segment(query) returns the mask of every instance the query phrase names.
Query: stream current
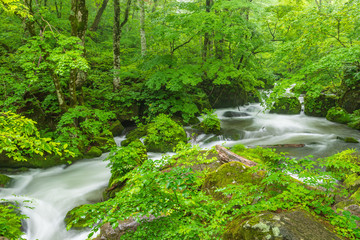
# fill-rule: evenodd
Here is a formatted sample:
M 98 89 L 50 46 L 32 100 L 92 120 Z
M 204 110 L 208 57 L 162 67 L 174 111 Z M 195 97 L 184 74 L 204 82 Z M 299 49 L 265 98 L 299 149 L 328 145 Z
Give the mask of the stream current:
M 30 240 L 85 240 L 89 232 L 72 230 L 66 232 L 64 218 L 67 212 L 78 205 L 100 201 L 102 192 L 107 185 L 111 175 L 105 159 L 108 154 L 103 154 L 100 158 L 86 159 L 77 162 L 68 167 L 60 166 L 47 169 L 33 169 L 27 172 L 9 176 L 15 180 L 9 188 L 0 188 L 0 199 L 4 198 L 10 201 L 20 201 L 29 200 L 28 206 L 33 208 L 22 207 L 21 211 L 29 217 L 24 223 L 25 233 L 24 238 Z M 360 132 L 349 128 L 347 126 L 330 122 L 323 118 L 308 117 L 302 113 L 298 115 L 289 115 L 271 114 L 264 112 L 260 104 L 250 104 L 236 108 L 220 109 L 215 112 L 220 119 L 223 132 L 219 137 L 211 134 L 202 134 L 192 138 L 192 143 L 198 144 L 203 148 L 209 148 L 217 144 L 228 146 L 232 146 L 239 143 L 249 146 L 284 144 L 305 144 L 305 147 L 280 149 L 295 157 L 301 157 L 312 154 L 315 158 L 328 156 L 348 148 L 359 148 L 360 144 L 346 143 L 340 138 L 352 137 L 360 141 Z M 162 154 L 149 153 L 149 158 L 154 159 L 160 158 Z M 119 146 L 124 137 L 116 137 L 115 140 Z

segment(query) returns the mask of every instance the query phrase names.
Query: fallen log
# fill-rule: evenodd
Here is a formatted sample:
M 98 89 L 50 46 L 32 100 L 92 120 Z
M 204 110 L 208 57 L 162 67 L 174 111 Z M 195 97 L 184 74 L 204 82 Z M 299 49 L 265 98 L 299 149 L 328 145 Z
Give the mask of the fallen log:
M 277 144 L 275 145 L 261 145 L 258 147 L 267 148 L 300 148 L 305 146 L 305 144 Z M 258 146 L 256 146 L 251 146 L 251 148 L 254 148 Z
M 223 147 L 219 145 L 216 145 L 215 148 L 219 155 L 220 163 L 223 164 L 234 161 L 240 162 L 249 167 L 252 167 L 257 165 L 258 164 L 254 162 L 238 155 Z

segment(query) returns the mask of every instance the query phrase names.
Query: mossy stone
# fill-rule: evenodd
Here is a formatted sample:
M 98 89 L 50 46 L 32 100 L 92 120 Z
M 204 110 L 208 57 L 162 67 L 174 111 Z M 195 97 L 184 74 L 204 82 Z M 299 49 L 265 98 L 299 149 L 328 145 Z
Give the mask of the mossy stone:
M 147 125 L 143 125 L 131 131 L 126 135 L 126 139 L 125 140 L 121 142 L 121 146 L 127 146 L 133 141 L 137 140 L 146 136 L 147 134 L 147 130 L 148 126 Z
M 334 107 L 330 109 L 329 109 L 326 115 L 326 119 L 330 121 L 339 123 L 344 124 L 346 124 L 350 122 L 351 121 L 350 114 L 348 113 L 343 109 L 339 107 Z
M 98 157 L 102 155 L 102 149 L 101 151 L 98 147 L 92 146 L 90 150 L 85 154 L 85 157 L 89 158 L 93 158 Z
M 303 210 L 295 210 L 290 212 L 275 213 L 267 212 L 244 221 L 242 217 L 238 217 L 228 224 L 222 239 L 227 240 L 241 239 L 242 240 L 264 240 L 268 239 L 279 240 L 295 239 L 310 240 L 319 239 L 336 240 L 340 240 L 339 237 L 328 229 L 311 215 Z
M 345 179 L 344 184 L 347 189 L 357 187 L 359 186 L 360 188 L 360 176 L 358 174 L 354 173 L 355 174 L 352 174 Z
M 298 98 L 294 97 L 279 97 L 275 102 L 271 110 L 270 109 L 270 113 L 287 114 L 299 114 L 301 111 L 301 104 Z
M 347 143 L 359 143 L 359 141 L 352 137 L 347 137 L 343 140 Z
M 118 120 L 114 122 L 113 122 L 109 129 L 110 131 L 113 135 L 114 136 L 120 136 L 122 133 L 124 129 L 124 128 L 120 121 Z
M 11 178 L 6 175 L 0 174 L 0 187 L 4 188 L 4 187 L 8 186 L 12 179 L 13 178 Z
M 218 199 L 226 200 L 226 196 L 219 192 L 215 192 L 216 189 L 225 187 L 230 184 L 256 183 L 259 179 L 259 176 L 255 176 L 249 171 L 249 167 L 239 162 L 231 162 L 224 164 L 214 171 L 208 174 L 206 177 L 202 187 L 202 190 Z
M 116 146 L 115 139 L 114 141 L 113 136 L 97 136 L 99 137 L 94 137 L 92 145 L 98 147 L 98 149 L 102 150 L 103 151 L 107 151 L 111 149 L 112 147 Z
M 321 94 L 320 95 L 316 97 L 307 95 L 304 99 L 305 113 L 305 114 L 309 116 L 322 117 L 326 117 L 327 113 L 331 108 L 336 106 L 337 101 L 337 97 L 335 95 Z

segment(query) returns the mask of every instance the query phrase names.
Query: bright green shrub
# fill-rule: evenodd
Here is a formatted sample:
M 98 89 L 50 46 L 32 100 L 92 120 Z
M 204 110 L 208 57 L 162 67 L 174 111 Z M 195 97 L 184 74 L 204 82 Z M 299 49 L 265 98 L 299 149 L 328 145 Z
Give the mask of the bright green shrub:
M 18 207 L 10 203 L 4 202 L 0 203 L 0 236 L 2 236 L 12 240 L 19 239 L 24 239 L 20 237 L 24 234 L 21 230 L 21 226 L 22 226 L 21 220 L 27 218 L 26 216 L 19 213 Z
M 211 133 L 218 134 L 220 130 L 221 127 L 219 118 L 218 117 L 215 113 L 208 111 L 207 113 L 202 115 L 203 119 L 201 123 L 200 122 L 200 127 L 206 134 Z

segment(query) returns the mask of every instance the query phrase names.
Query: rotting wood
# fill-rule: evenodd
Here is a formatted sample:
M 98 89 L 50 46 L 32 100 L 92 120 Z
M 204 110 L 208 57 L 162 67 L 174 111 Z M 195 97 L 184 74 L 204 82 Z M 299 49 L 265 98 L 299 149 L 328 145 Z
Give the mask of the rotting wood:
M 219 157 L 221 164 L 223 164 L 234 161 L 240 162 L 249 167 L 252 167 L 257 165 L 258 164 L 254 162 L 238 155 L 219 145 L 216 145 L 215 148 L 219 155 Z

